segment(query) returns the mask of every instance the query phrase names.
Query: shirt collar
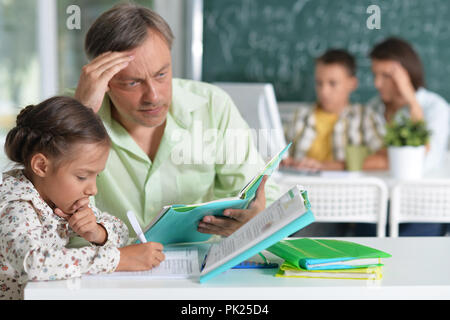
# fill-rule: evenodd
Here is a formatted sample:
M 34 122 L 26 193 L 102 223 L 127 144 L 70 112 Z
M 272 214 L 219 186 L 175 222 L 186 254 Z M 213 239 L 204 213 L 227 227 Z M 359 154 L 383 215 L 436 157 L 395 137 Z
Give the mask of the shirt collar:
M 349 104 L 338 114 L 338 118 L 343 118 L 347 116 L 347 115 L 351 110 L 351 104 Z M 321 108 L 320 107 L 318 102 L 316 102 L 314 106 L 313 110 L 320 110 L 324 111 L 322 112 L 331 113 L 326 111 Z

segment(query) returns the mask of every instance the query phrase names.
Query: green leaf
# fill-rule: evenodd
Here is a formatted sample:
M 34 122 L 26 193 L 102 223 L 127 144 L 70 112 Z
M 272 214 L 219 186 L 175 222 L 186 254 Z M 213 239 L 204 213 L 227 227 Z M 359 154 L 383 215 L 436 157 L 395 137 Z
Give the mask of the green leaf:
M 431 135 L 431 131 L 427 129 L 426 124 L 424 120 L 413 122 L 410 118 L 403 117 L 398 121 L 392 121 L 386 125 L 386 133 L 384 141 L 387 146 L 418 146 L 427 144 Z

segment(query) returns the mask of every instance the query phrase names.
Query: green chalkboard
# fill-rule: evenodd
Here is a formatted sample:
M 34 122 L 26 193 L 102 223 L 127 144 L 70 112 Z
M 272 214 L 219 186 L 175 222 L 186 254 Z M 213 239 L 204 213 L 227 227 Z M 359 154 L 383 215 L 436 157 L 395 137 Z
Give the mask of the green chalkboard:
M 373 80 L 368 53 L 374 44 L 389 36 L 399 36 L 409 41 L 420 55 L 425 69 L 426 86 L 450 101 L 450 0 L 273 0 L 204 0 L 203 53 L 202 80 L 210 82 L 219 81 L 250 82 L 270 82 L 274 85 L 278 101 L 315 101 L 314 80 L 314 58 L 330 48 L 344 48 L 356 56 L 358 65 L 359 88 L 352 96 L 352 100 L 364 102 L 376 94 L 373 84 Z M 380 8 L 380 29 L 369 29 L 367 23 L 374 11 L 367 12 L 368 7 L 374 4 Z

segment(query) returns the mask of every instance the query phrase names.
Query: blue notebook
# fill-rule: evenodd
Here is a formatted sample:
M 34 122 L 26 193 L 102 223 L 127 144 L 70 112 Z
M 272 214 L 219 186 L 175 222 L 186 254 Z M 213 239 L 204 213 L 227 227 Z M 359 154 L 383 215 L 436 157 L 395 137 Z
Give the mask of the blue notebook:
M 295 186 L 280 198 L 262 212 L 257 215 L 227 238 L 223 238 L 219 243 L 212 244 L 208 252 L 205 257 L 200 275 L 200 283 L 205 282 L 225 271 L 237 265 L 308 225 L 314 221 L 314 217 L 307 197 L 307 193 L 301 186 Z
M 197 231 L 199 221 L 205 216 L 211 215 L 218 216 L 223 215 L 223 211 L 228 208 L 237 209 L 245 209 L 254 198 L 257 190 L 264 175 L 271 175 L 273 171 L 277 168 L 284 155 L 292 143 L 289 143 L 286 147 L 277 154 L 264 168 L 259 175 L 253 178 L 239 193 L 236 197 L 232 198 L 222 199 L 200 204 L 186 205 L 181 205 L 175 204 L 170 206 L 164 207 L 160 213 L 147 227 L 144 231 L 145 236 L 148 241 L 158 242 L 164 245 L 177 243 L 194 242 L 200 242 L 208 240 L 212 234 L 201 233 Z

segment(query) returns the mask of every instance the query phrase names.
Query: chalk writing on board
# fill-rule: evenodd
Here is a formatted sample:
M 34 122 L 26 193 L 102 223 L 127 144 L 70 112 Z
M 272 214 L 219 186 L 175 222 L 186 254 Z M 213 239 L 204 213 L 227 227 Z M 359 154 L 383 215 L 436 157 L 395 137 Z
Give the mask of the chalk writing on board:
M 366 101 L 377 93 L 374 87 L 370 60 L 368 56 L 370 50 L 376 43 L 389 36 L 399 36 L 410 42 L 420 55 L 424 65 L 427 87 L 450 100 L 450 87 L 447 82 L 450 66 L 450 24 L 448 20 L 450 13 L 450 3 L 446 0 L 376 0 L 348 0 L 344 1 L 326 0 L 205 0 L 204 5 L 204 21 L 202 78 L 206 81 L 270 82 L 274 85 L 277 97 L 281 101 L 315 101 L 314 78 L 314 60 L 328 48 L 345 48 L 357 58 L 359 86 L 352 96 L 353 100 Z M 367 12 L 368 8 L 375 4 L 380 8 L 380 28 L 368 29 L 367 24 L 369 15 L 376 11 Z M 378 21 L 373 20 L 375 28 Z

